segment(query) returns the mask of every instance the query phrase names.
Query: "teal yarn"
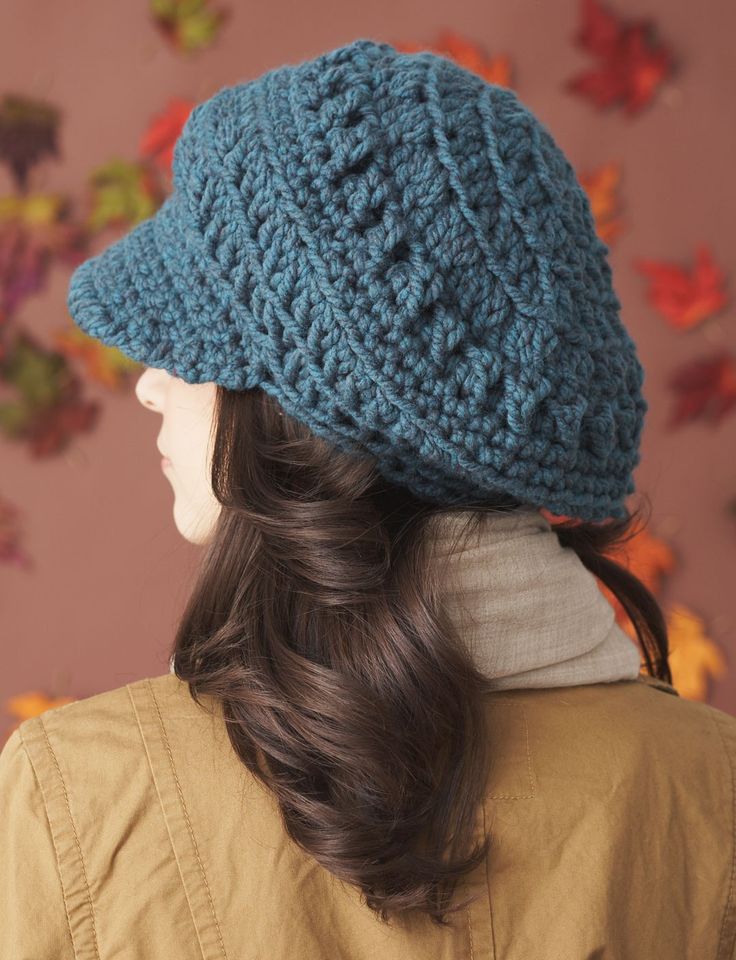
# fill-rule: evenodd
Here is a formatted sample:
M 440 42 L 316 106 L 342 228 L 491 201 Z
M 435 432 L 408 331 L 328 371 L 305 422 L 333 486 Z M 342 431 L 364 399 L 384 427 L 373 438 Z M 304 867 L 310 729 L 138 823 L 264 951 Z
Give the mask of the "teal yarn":
M 553 512 L 591 521 L 624 516 L 647 405 L 635 345 L 621 322 L 605 245 L 597 236 L 586 193 L 550 133 L 508 88 L 493 84 L 432 51 L 403 54 L 387 43 L 361 38 L 310 60 L 273 69 L 253 80 L 224 88 L 193 109 L 174 148 L 172 191 L 157 212 L 99 254 L 78 265 L 69 282 L 67 302 L 72 319 L 83 331 L 148 366 L 164 368 L 190 383 L 213 382 L 237 390 L 259 387 L 277 400 L 283 409 L 341 450 L 375 457 L 381 475 L 427 501 L 450 503 L 483 500 L 498 490 Z

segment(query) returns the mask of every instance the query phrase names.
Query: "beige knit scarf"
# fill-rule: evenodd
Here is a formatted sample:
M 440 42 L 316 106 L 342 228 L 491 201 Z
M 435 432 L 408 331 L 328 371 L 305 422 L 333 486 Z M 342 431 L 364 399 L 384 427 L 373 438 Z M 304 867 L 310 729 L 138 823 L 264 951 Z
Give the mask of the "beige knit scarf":
M 493 515 L 484 530 L 461 542 L 461 548 L 453 552 L 454 540 L 463 524 L 457 516 L 438 516 L 433 523 L 433 561 L 443 565 L 442 587 L 448 612 L 457 623 L 478 666 L 497 689 L 580 685 L 636 678 L 643 664 L 639 648 L 617 624 L 612 606 L 605 598 L 594 578 L 571 548 L 562 547 L 550 522 L 534 508 L 527 505 L 510 513 Z

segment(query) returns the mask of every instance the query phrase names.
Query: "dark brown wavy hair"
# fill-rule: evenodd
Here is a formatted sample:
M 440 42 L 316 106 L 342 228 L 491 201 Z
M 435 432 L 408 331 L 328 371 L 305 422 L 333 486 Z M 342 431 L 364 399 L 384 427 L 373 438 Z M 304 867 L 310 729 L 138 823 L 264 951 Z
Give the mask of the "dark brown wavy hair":
M 198 577 L 178 625 L 173 650 L 173 672 L 187 684 L 195 703 L 205 694 L 221 701 L 230 741 L 242 763 L 276 795 L 287 835 L 332 874 L 360 889 L 368 906 L 385 922 L 407 911 L 424 911 L 438 926 L 474 899 L 451 905 L 458 883 L 487 857 L 491 838 L 475 831 L 489 766 L 485 736 L 487 684 L 443 611 L 436 567 L 430 562 L 428 525 L 437 514 L 465 514 L 457 544 L 499 513 L 515 509 L 521 502 L 501 493 L 476 504 L 430 504 L 382 478 L 372 457 L 342 452 L 287 415 L 263 390 L 231 391 L 218 386 L 213 420 L 211 482 L 222 509 L 205 549 Z M 638 533 L 639 510 L 624 519 L 594 523 L 565 520 L 554 525 L 561 544 L 574 548 L 584 565 L 614 592 L 634 624 L 648 674 L 671 682 L 665 620 L 654 596 L 640 580 L 604 554 Z

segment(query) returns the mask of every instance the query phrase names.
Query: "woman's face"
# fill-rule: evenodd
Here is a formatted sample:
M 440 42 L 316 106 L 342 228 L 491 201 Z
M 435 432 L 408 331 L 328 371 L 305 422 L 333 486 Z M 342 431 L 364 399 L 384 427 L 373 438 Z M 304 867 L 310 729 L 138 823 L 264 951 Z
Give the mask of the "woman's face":
M 161 468 L 173 487 L 175 499 L 173 511 L 176 527 L 184 538 L 193 543 L 202 544 L 207 541 L 221 508 L 212 491 L 210 478 L 211 460 L 211 445 L 214 438 L 213 418 L 216 387 L 215 383 L 190 384 L 162 369 L 147 367 L 136 383 L 135 391 L 140 404 L 161 415 L 162 421 L 157 440 L 158 451 L 170 461 Z

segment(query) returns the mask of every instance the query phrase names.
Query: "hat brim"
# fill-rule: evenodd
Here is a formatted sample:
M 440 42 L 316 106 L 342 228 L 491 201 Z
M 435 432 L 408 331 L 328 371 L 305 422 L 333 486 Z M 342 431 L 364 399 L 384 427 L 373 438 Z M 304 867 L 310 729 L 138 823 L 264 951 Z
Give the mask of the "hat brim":
M 178 198 L 172 193 L 153 216 L 137 225 L 101 253 L 86 260 L 75 269 L 68 284 L 67 307 L 74 323 L 88 335 L 109 346 L 114 346 L 130 358 L 148 366 L 163 368 L 191 383 L 218 382 L 237 389 L 243 386 L 243 364 L 237 364 L 239 352 L 233 349 L 239 338 L 223 304 L 211 288 L 212 278 L 202 268 L 195 238 L 185 236 L 177 209 Z

